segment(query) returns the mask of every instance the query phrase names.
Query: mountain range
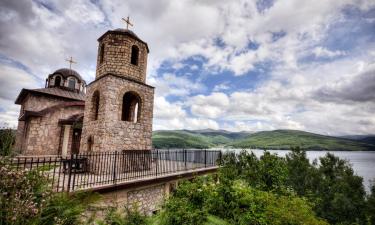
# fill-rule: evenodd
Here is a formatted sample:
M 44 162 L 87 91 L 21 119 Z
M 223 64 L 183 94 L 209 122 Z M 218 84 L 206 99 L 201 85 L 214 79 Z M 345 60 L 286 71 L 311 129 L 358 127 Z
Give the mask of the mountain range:
M 282 130 L 251 132 L 233 132 L 222 130 L 205 129 L 203 130 L 172 130 L 154 131 L 152 139 L 154 148 L 196 148 L 200 149 L 211 148 L 236 148 L 269 149 L 288 149 L 299 146 L 301 148 L 307 150 L 327 150 L 334 151 L 338 150 L 355 151 L 368 151 L 375 150 L 375 135 L 359 135 L 335 137 L 296 130 Z

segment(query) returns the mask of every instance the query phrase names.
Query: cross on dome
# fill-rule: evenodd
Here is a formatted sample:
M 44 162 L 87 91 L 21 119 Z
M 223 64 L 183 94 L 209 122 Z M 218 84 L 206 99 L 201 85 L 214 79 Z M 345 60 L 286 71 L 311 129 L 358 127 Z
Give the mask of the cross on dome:
M 67 63 L 68 61 L 70 65 L 69 69 L 70 67 L 70 70 L 73 63 L 75 64 L 78 62 L 73 61 L 73 59 L 71 55 L 70 59 L 66 59 Z

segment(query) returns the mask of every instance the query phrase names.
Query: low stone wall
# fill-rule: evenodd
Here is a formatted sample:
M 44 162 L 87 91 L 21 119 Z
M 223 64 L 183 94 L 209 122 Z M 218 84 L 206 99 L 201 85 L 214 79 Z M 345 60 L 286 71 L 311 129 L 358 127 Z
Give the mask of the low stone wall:
M 104 209 L 110 206 L 119 207 L 126 207 L 130 208 L 136 207 L 141 212 L 147 215 L 150 215 L 161 209 L 161 206 L 166 198 L 169 196 L 171 188 L 176 187 L 178 181 L 171 182 L 161 183 L 157 184 L 138 188 L 118 190 L 107 193 L 102 194 L 103 198 L 98 204 Z

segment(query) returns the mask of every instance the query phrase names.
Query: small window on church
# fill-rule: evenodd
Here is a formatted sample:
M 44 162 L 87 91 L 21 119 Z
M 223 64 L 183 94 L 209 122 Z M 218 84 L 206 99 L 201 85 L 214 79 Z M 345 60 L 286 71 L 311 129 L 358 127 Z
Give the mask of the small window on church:
M 93 148 L 93 143 L 94 145 L 93 139 L 92 135 L 91 137 L 90 135 L 87 142 L 87 152 L 92 152 Z
M 140 117 L 141 98 L 140 100 L 140 98 L 136 93 L 132 92 L 128 92 L 123 95 L 122 113 L 122 121 L 127 121 L 137 123 Z
M 136 65 L 138 65 L 139 51 L 138 47 L 134 45 L 132 46 L 131 57 L 131 64 Z
M 60 76 L 56 76 L 55 79 L 54 86 L 58 87 L 61 86 L 61 77 Z
M 100 55 L 99 62 L 100 64 L 104 62 L 104 47 L 105 47 L 103 43 L 100 48 Z
M 95 91 L 92 98 L 92 118 L 93 120 L 97 120 L 98 119 L 100 103 L 100 95 L 99 91 Z
M 68 82 L 68 87 L 71 89 L 75 89 L 76 80 L 74 78 L 70 78 Z

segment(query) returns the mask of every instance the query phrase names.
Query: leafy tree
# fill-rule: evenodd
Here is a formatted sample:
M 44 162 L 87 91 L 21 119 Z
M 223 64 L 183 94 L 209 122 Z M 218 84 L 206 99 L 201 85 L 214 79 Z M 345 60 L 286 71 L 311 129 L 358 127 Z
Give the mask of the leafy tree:
M 316 186 L 315 195 L 319 198 L 319 202 L 315 207 L 317 214 L 323 218 L 327 219 L 331 224 L 343 224 L 364 223 L 365 191 L 362 182 L 363 178 L 355 175 L 353 170 L 347 161 L 334 156 L 328 152 L 326 156 L 320 158 L 320 165 L 318 169 L 318 178 L 316 181 L 317 185 Z
M 258 159 L 253 152 L 243 151 L 237 155 L 233 153 L 225 154 L 223 158 L 223 167 L 220 171 L 220 180 L 234 180 L 240 178 L 247 181 L 249 185 L 267 191 L 271 190 L 276 191 L 281 191 L 285 187 L 288 175 L 288 169 L 284 158 L 279 157 L 276 155 L 274 155 L 267 151 Z
M 371 192 L 367 199 L 366 206 L 366 216 L 369 224 L 374 225 L 375 225 L 375 181 L 373 181 L 371 188 Z
M 316 186 L 316 180 L 318 176 L 317 168 L 312 165 L 309 161 L 306 155 L 306 151 L 302 150 L 298 147 L 291 149 L 291 152 L 286 155 L 286 164 L 288 169 L 287 184 L 288 186 L 292 187 L 295 192 L 300 196 L 307 196 L 311 195 L 313 190 L 315 190 Z

